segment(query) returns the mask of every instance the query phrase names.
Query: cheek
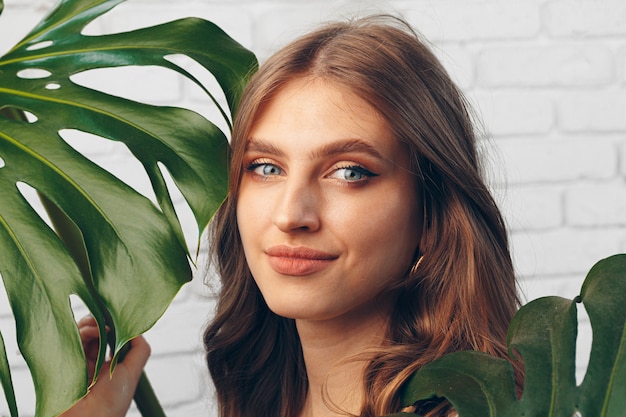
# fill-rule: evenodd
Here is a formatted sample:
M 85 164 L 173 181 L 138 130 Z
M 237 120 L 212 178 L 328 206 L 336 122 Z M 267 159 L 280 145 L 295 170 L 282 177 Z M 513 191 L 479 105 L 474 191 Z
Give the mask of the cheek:
M 397 195 L 380 200 L 381 204 L 372 210 L 362 228 L 367 235 L 367 243 L 373 246 L 386 257 L 401 264 L 410 263 L 418 246 L 420 238 L 421 222 L 420 212 L 415 201 Z
M 258 234 L 254 228 L 255 222 L 250 220 L 250 210 L 247 205 L 241 204 L 245 202 L 241 200 L 238 200 L 236 212 L 238 232 L 242 247 L 244 256 L 248 265 L 248 268 L 252 269 L 254 263 L 251 257 L 252 249 L 255 243 L 253 237 Z
M 247 187 L 243 180 L 239 190 L 236 211 L 237 224 L 241 241 L 246 255 L 250 254 L 253 247 L 259 244 L 261 238 L 266 235 L 267 229 L 271 224 L 272 200 L 263 193 L 258 192 L 255 187 Z
M 245 191 L 243 185 L 240 189 L 236 206 L 236 215 L 239 232 L 244 249 L 248 246 L 248 237 L 254 235 L 253 230 L 251 230 L 255 223 L 252 218 L 255 214 L 250 201 L 250 193 Z

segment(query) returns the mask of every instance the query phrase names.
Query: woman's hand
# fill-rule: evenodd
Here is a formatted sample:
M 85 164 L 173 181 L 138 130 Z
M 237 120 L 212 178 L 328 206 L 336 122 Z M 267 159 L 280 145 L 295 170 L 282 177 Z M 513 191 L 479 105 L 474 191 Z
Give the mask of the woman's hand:
M 131 347 L 122 361 L 117 363 L 112 378 L 109 377 L 110 361 L 103 364 L 100 374 L 95 385 L 91 387 L 90 392 L 70 409 L 59 417 L 78 417 L 91 416 L 124 417 L 129 408 L 140 376 L 150 354 L 150 347 L 144 338 L 140 336 L 131 341 Z M 91 317 L 86 317 L 77 322 L 88 364 L 90 381 L 93 375 L 99 347 L 99 334 L 95 319 Z

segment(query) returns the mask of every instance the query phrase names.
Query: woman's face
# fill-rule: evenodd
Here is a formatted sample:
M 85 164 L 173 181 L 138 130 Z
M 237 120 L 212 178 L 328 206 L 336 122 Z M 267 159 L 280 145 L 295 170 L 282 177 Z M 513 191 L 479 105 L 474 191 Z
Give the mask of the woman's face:
M 243 160 L 243 172 L 237 204 L 237 220 L 249 268 L 270 309 L 279 315 L 302 320 L 323 320 L 388 311 L 395 295 L 385 290 L 403 277 L 408 270 L 418 245 L 421 222 L 421 203 L 417 193 L 416 178 L 409 171 L 408 152 L 393 136 L 387 123 L 369 104 L 345 88 L 320 79 L 297 79 L 287 84 L 259 112 L 249 135 Z

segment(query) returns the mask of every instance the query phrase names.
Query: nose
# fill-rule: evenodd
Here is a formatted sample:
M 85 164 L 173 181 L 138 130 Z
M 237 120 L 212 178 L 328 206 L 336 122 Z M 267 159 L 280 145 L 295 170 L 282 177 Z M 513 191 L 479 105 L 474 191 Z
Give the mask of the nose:
M 273 222 L 277 228 L 286 233 L 288 233 L 300 230 L 307 231 L 315 231 L 319 229 L 320 225 L 319 209 L 321 202 L 321 197 L 319 192 L 314 185 L 296 179 L 290 178 L 283 185 L 280 192 L 275 201 L 275 207 L 273 215 Z

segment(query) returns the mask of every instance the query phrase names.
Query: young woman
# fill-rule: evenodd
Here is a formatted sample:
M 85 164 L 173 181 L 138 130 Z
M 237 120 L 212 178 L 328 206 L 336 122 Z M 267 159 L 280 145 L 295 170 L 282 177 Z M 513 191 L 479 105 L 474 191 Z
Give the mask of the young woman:
M 217 314 L 205 332 L 207 363 L 217 391 L 220 417 L 276 416 L 296 417 L 340 415 L 377 416 L 400 411 L 399 390 L 412 373 L 425 364 L 452 351 L 474 349 L 506 358 L 505 329 L 519 304 L 503 219 L 481 176 L 473 125 L 464 98 L 435 57 L 409 27 L 397 18 L 379 16 L 326 26 L 293 42 L 272 56 L 252 79 L 242 99 L 234 126 L 229 196 L 212 223 L 212 251 L 222 282 Z M 137 339 L 116 380 L 96 384 L 95 390 L 71 410 L 96 410 L 119 384 L 132 388 L 149 352 L 143 340 Z M 430 416 L 445 416 L 451 412 L 445 403 L 435 402 L 408 408 Z M 130 401 L 128 394 L 114 400 L 122 411 Z M 84 322 L 80 328 L 86 335 L 94 322 Z

